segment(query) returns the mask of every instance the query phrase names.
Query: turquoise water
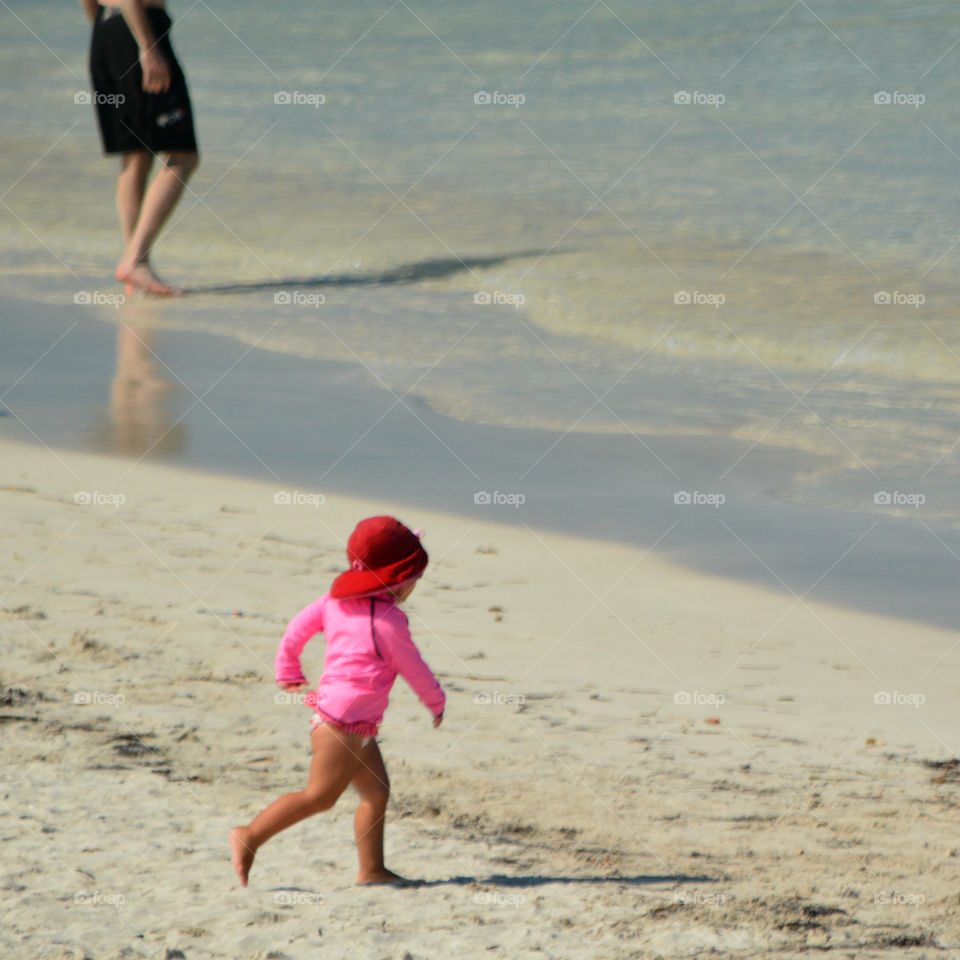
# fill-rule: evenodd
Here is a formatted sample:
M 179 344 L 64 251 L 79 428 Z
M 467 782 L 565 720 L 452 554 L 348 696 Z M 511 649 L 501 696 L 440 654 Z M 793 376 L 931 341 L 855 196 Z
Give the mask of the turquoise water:
M 881 481 L 920 490 L 949 489 L 957 471 L 955 448 L 960 411 L 960 337 L 956 329 L 960 120 L 951 82 L 959 55 L 960 11 L 948 3 L 711 4 L 359 2 L 341 5 L 173 3 L 174 41 L 192 88 L 204 161 L 154 254 L 159 270 L 192 292 L 151 312 L 152 324 L 221 334 L 276 351 L 361 365 L 368 378 L 462 421 L 580 433 L 700 435 L 729 442 L 731 469 L 749 476 L 753 451 L 769 444 L 816 456 L 817 468 L 774 485 L 780 499 L 871 513 Z M 4 128 L 0 252 L 5 290 L 71 311 L 76 291 L 117 291 L 110 279 L 119 251 L 112 197 L 114 164 L 100 157 L 91 108 L 73 100 L 85 88 L 86 27 L 79 12 L 54 2 L 21 2 L 0 11 L 0 107 Z M 952 504 L 931 495 L 924 518 L 954 524 Z M 123 309 L 100 311 L 104 321 L 123 319 Z

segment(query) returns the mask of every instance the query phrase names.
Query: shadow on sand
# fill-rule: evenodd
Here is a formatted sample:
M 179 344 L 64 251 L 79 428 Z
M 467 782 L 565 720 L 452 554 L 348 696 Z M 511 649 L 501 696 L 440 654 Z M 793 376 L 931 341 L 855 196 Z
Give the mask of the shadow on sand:
M 709 883 L 718 882 L 718 878 L 703 876 L 679 874 L 675 875 L 589 876 L 567 876 L 537 875 L 515 876 L 500 874 L 494 874 L 486 876 L 456 876 L 441 880 L 419 881 L 416 886 L 430 887 L 447 885 L 460 886 L 479 884 L 518 888 L 535 887 L 553 884 L 613 884 L 639 886 L 669 883 Z
M 457 876 L 435 880 L 410 880 L 402 884 L 394 884 L 398 888 L 424 888 L 444 886 L 468 886 L 476 884 L 509 888 L 527 888 L 558 884 L 600 884 L 642 886 L 658 884 L 687 883 L 696 883 L 700 884 L 720 882 L 721 878 L 687 874 L 664 875 L 601 876 L 597 875 L 575 876 L 536 875 L 516 876 L 500 874 L 483 876 Z M 271 888 L 272 892 L 309 892 L 305 888 L 287 886 Z
M 563 251 L 536 250 L 491 257 L 459 258 L 442 258 L 422 260 L 377 273 L 357 273 L 250 282 L 201 287 L 192 287 L 184 291 L 184 295 L 211 294 L 237 294 L 288 290 L 294 288 L 396 284 L 414 283 L 427 280 L 439 279 L 462 272 L 498 266 L 513 260 L 542 256 Z

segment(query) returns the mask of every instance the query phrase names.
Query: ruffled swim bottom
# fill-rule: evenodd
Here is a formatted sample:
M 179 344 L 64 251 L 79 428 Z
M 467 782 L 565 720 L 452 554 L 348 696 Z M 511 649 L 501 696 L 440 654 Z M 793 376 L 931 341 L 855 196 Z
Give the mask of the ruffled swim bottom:
M 361 735 L 363 739 L 360 746 L 365 747 L 378 733 L 378 724 L 364 721 L 349 723 L 343 723 L 327 715 L 320 710 L 316 710 L 313 715 L 310 726 L 310 734 L 321 725 L 327 725 L 342 732 Z

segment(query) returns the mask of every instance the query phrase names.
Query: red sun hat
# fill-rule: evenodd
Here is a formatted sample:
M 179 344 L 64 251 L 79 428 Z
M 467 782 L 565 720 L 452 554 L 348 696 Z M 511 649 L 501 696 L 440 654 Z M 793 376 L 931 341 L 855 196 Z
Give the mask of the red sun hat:
M 428 564 L 428 556 L 421 544 L 419 535 L 391 516 L 376 516 L 360 521 L 348 540 L 347 556 L 351 569 L 339 575 L 331 587 L 330 596 L 336 599 L 362 596 L 399 586 L 421 575 Z

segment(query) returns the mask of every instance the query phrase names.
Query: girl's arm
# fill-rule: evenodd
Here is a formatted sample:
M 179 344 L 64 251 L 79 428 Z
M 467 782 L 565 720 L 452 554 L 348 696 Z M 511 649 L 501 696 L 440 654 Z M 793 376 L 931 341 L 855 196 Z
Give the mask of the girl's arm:
M 406 618 L 402 611 L 397 610 L 401 617 L 378 618 L 376 622 L 377 644 L 381 655 L 394 670 L 404 678 L 435 718 L 435 725 L 443 713 L 446 699 L 444 692 L 433 673 L 424 661 L 410 634 Z
M 300 667 L 300 655 L 308 640 L 317 633 L 323 631 L 323 612 L 326 596 L 313 602 L 298 613 L 290 622 L 279 645 L 275 661 L 276 683 L 281 684 L 298 684 L 307 682 Z

